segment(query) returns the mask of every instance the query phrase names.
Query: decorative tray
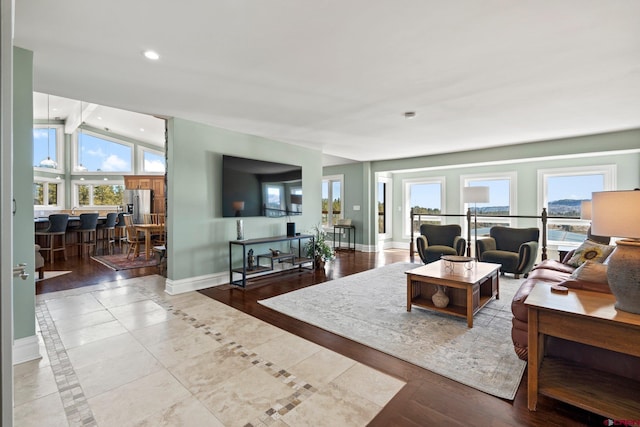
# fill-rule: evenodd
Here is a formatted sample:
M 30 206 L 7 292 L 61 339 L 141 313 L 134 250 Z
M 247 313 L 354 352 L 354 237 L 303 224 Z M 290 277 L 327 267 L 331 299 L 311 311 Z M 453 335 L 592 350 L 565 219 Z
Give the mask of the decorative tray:
M 475 258 L 471 257 L 464 256 L 450 255 L 444 255 L 440 257 L 442 260 L 452 262 L 464 262 L 462 263 L 470 262 L 475 260 Z

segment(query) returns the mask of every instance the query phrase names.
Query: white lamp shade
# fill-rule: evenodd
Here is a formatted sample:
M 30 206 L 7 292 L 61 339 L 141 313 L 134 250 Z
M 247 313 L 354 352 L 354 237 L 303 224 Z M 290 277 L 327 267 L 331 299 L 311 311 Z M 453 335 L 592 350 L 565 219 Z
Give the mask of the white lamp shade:
M 608 192 L 592 192 L 592 233 L 596 235 L 603 236 L 633 238 L 640 238 L 640 191 L 612 191 Z
M 463 187 L 463 201 L 466 203 L 486 203 L 490 201 L 489 192 L 489 186 L 475 186 L 471 187 Z
M 584 220 L 591 220 L 592 218 L 592 203 L 590 200 L 586 200 L 581 202 L 581 207 L 580 218 Z

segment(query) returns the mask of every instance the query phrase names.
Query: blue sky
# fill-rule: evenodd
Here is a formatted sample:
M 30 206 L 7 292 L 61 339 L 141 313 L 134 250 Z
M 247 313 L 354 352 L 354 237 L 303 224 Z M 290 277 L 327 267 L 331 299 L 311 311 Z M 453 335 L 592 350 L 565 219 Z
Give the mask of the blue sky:
M 131 163 L 131 147 L 127 145 L 116 143 L 102 139 L 86 133 L 81 133 L 81 151 L 79 154 L 79 159 L 84 167 L 89 171 L 120 172 L 129 172 L 133 171 Z M 33 132 L 34 142 L 34 165 L 38 165 L 41 161 L 47 157 L 47 128 L 34 128 Z M 145 151 L 144 158 L 146 172 L 164 172 L 164 156 L 154 154 Z M 49 152 L 51 157 L 59 163 L 59 159 L 55 159 L 55 128 L 49 128 Z

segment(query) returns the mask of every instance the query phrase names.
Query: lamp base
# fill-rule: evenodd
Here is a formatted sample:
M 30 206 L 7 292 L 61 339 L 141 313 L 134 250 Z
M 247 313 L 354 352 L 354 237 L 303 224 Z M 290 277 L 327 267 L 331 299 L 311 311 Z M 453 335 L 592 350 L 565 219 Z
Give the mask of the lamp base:
M 616 298 L 615 308 L 624 311 L 640 314 L 640 241 L 624 239 L 616 241 L 616 248 L 610 257 L 607 270 L 607 277 L 610 289 Z

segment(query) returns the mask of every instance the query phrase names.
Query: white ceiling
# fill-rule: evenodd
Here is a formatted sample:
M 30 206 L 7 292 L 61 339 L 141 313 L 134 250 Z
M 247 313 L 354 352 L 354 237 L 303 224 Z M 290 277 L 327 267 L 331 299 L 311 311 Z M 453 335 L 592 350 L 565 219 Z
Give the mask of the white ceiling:
M 408 157 L 635 128 L 640 128 L 640 0 L 348 0 L 306 1 L 286 0 L 180 1 L 153 0 L 69 1 L 32 0 L 15 2 L 15 45 L 34 51 L 34 87 L 36 91 L 162 117 L 179 117 L 233 130 L 315 148 L 330 156 L 359 161 Z M 161 59 L 153 63 L 141 56 L 145 49 L 157 50 Z M 404 111 L 417 111 L 415 119 L 404 119 Z

